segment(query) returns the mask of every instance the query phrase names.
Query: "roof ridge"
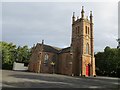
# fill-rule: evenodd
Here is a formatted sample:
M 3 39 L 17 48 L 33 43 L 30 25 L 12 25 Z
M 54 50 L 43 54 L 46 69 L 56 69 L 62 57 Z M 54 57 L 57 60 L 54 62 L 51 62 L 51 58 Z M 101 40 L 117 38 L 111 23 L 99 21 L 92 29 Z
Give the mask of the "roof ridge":
M 55 46 L 54 46 L 46 44 L 42 44 L 46 46 L 47 46 L 51 47 L 59 51 L 59 50 L 63 49 Z M 39 44 L 42 45 L 40 42 Z

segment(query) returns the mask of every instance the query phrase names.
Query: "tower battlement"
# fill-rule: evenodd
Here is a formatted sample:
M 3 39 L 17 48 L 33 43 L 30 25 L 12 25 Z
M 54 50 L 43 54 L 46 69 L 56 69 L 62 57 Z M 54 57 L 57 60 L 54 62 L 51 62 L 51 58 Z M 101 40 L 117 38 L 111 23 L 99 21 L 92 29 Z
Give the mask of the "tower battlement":
M 74 24 L 79 22 L 83 20 L 84 21 L 90 23 L 92 20 L 93 15 L 92 17 L 92 11 L 90 11 L 90 14 L 89 19 L 87 15 L 85 18 L 84 12 L 85 14 L 84 7 L 82 6 L 81 16 L 80 19 L 78 15 L 76 19 L 75 12 L 73 12 L 73 18 L 72 16 L 73 21 L 72 19 L 72 24 Z

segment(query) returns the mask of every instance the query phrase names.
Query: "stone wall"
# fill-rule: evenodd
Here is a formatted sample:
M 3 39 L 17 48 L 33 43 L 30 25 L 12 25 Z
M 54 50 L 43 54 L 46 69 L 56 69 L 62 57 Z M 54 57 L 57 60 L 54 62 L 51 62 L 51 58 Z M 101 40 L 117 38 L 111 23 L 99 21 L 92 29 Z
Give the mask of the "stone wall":
M 58 60 L 58 55 L 56 53 L 46 52 L 42 52 L 40 53 L 34 52 L 31 57 L 29 65 L 29 71 L 37 72 L 44 73 L 53 73 L 53 69 L 54 69 L 54 73 L 57 73 L 58 69 L 57 71 L 58 63 L 57 64 Z M 45 57 L 46 53 L 48 56 L 48 61 L 47 59 L 45 63 Z M 53 61 L 55 64 L 53 67 L 51 64 Z
M 58 69 L 60 74 L 68 75 L 72 75 L 72 65 L 71 56 L 69 52 L 67 53 L 63 53 L 59 55 L 59 60 L 58 65 L 59 63 L 59 69 Z

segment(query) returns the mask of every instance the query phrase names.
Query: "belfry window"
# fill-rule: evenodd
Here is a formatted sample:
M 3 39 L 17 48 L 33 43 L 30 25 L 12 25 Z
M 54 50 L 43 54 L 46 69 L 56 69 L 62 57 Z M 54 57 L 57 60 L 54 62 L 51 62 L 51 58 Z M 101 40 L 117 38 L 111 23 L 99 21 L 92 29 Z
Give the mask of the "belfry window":
M 85 28 L 86 33 L 87 35 L 87 25 Z
M 89 33 L 89 26 L 88 28 L 88 35 Z
M 89 54 L 89 44 L 87 42 L 86 47 L 86 54 Z

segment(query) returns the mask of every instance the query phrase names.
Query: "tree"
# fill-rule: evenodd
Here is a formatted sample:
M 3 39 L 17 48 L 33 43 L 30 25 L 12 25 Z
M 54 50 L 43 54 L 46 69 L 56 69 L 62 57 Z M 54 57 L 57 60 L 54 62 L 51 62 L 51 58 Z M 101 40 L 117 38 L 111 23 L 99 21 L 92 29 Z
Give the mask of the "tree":
M 17 49 L 17 62 L 26 63 L 28 63 L 31 55 L 31 49 L 27 48 L 29 47 L 25 45 L 26 46 L 20 47 L 20 45 Z
M 118 70 L 120 70 L 120 50 L 115 48 L 111 48 L 107 46 L 106 48 L 105 46 L 104 52 L 99 52 L 96 54 L 95 55 L 96 61 L 96 65 L 97 69 L 96 72 L 98 75 L 111 76 L 118 76 L 118 72 L 119 74 Z
M 2 58 L 1 56 L 2 60 L 2 68 L 5 69 L 12 69 L 13 64 L 15 61 L 23 63 L 28 63 L 29 61 L 29 60 L 31 53 L 31 49 L 28 48 L 28 46 L 19 47 L 21 46 L 15 47 L 17 46 L 12 43 L 2 42 L 0 42 L 0 51 L 2 55 L 1 54 Z
M 16 57 L 14 57 L 15 55 L 16 49 L 16 45 L 13 45 L 13 43 L 0 42 L 0 45 L 1 49 L 0 49 L 2 53 L 2 68 L 5 69 L 3 68 L 10 69 L 12 68 L 13 61 L 14 62 Z

